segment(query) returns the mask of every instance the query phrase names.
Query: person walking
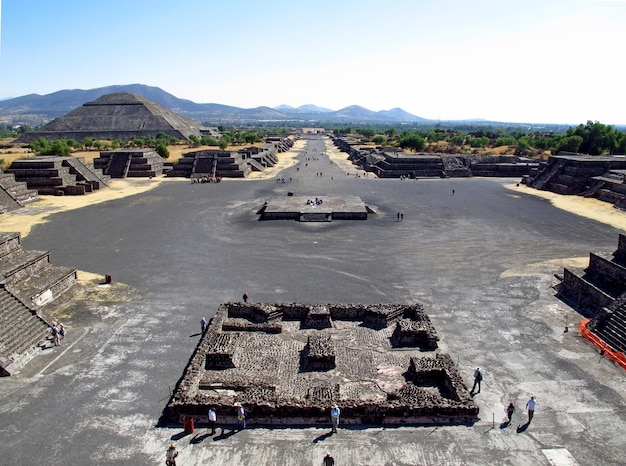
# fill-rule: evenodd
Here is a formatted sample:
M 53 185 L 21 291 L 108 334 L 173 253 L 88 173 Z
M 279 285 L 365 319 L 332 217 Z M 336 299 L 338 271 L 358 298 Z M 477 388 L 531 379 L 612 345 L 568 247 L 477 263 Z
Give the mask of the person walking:
M 536 399 L 535 395 L 531 395 L 530 399 L 527 401 L 526 408 L 528 412 L 528 422 L 526 423 L 530 424 L 534 416 L 534 414 L 536 403 Z
M 202 317 L 200 322 L 201 326 L 201 333 L 204 334 L 207 326 L 207 322 L 205 317 Z
M 472 389 L 470 393 L 472 395 L 475 393 L 480 393 L 481 389 L 481 385 L 482 379 L 483 377 L 482 372 L 478 366 L 474 372 L 474 383 Z M 478 387 L 478 391 L 475 391 L 476 387 Z
M 208 418 L 209 424 L 211 427 L 211 431 L 210 435 L 214 435 L 215 434 L 216 414 L 215 410 L 211 407 L 208 412 Z
M 515 411 L 515 407 L 513 402 L 510 402 L 510 403 L 506 409 L 505 409 L 507 416 L 509 425 L 511 423 L 512 417 Z
M 327 453 L 323 460 L 323 465 L 326 466 L 334 466 L 335 462 L 334 463 L 334 459 L 330 453 Z
M 166 465 L 169 466 L 176 466 L 176 459 L 178 455 L 178 452 L 174 444 L 171 444 L 171 445 L 166 452 Z
M 331 409 L 330 414 L 332 426 L 332 433 L 337 433 L 337 428 L 339 423 L 340 411 L 339 407 L 337 405 L 333 405 Z

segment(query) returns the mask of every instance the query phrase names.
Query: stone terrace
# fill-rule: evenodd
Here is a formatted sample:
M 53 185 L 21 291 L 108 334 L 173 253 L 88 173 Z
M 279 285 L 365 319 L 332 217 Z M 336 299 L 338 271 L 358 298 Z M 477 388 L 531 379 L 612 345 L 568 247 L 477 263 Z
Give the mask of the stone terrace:
M 45 312 L 45 306 L 59 297 L 77 283 L 77 269 L 50 265 L 49 251 L 23 250 L 19 233 L 0 233 L 0 374 L 9 375 L 23 365 L 34 355 L 37 346 L 42 344 L 48 336 L 48 326 L 50 321 Z
M 341 405 L 343 422 L 350 424 L 470 424 L 477 419 L 478 411 L 451 358 L 436 351 L 437 335 L 421 305 L 280 304 L 226 303 L 221 305 L 196 349 L 164 413 L 165 418 L 176 421 L 187 414 L 204 423 L 208 407 L 212 406 L 220 412 L 222 421 L 235 423 L 228 415 L 235 403 L 242 403 L 250 412 L 254 423 L 273 425 L 322 425 L 328 422 L 328 411 L 332 403 Z

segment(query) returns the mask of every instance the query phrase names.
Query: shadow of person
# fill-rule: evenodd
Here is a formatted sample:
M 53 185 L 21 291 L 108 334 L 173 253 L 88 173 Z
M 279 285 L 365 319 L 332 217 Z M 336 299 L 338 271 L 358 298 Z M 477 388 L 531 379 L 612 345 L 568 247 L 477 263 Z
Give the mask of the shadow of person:
M 173 435 L 169 438 L 173 441 L 177 441 L 190 434 L 186 433 L 183 429 L 183 431 Z
M 526 423 L 518 426 L 516 431 L 517 433 L 521 433 L 525 431 L 529 426 L 530 423 L 528 422 Z
M 323 441 L 332 436 L 332 431 L 328 432 L 327 432 L 315 438 L 312 442 L 313 443 L 317 443 Z
M 207 433 L 202 435 L 197 435 L 193 437 L 190 441 L 190 444 L 197 444 L 202 442 L 208 437 L 210 437 L 210 434 Z
M 240 431 L 241 430 L 233 429 L 226 433 L 223 428 L 222 430 L 221 428 L 221 433 L 213 438 L 214 441 L 224 440 L 234 435 Z

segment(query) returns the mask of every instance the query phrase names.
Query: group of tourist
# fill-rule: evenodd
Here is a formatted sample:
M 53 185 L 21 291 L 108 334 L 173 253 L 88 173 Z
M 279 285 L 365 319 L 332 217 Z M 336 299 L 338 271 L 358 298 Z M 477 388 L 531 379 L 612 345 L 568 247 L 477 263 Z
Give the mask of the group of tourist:
M 474 381 L 470 394 L 471 396 L 480 393 L 483 376 L 482 370 L 477 366 L 473 373 Z M 526 426 L 530 424 L 533 418 L 536 405 L 536 395 L 531 395 L 526 404 L 526 407 L 528 418 Z M 511 423 L 513 415 L 516 410 L 514 402 L 510 402 L 508 406 L 505 408 L 505 412 L 508 419 L 504 426 L 507 426 Z
M 53 339 L 54 346 L 60 346 L 61 342 L 64 338 L 66 334 L 66 330 L 62 322 L 53 322 L 49 329 Z
M 236 430 L 242 430 L 246 428 L 246 424 L 247 410 L 241 403 L 237 402 L 234 405 L 236 416 Z M 166 466 L 176 466 L 176 458 L 180 455 L 176 448 L 175 444 L 171 444 L 169 448 L 166 451 Z M 332 427 L 332 433 L 336 433 L 341 412 L 339 407 L 335 404 L 331 406 L 330 416 Z M 208 425 L 210 427 L 211 431 L 209 435 L 214 435 L 216 432 L 217 414 L 214 408 L 210 407 L 207 413 Z M 334 466 L 334 458 L 328 453 L 323 459 L 324 466 Z
M 221 182 L 222 178 L 221 177 L 217 177 L 205 175 L 198 177 L 193 177 L 191 178 L 191 182 L 192 184 L 201 183 L 217 183 Z
M 306 204 L 309 205 L 313 205 L 318 206 L 322 204 L 323 204 L 323 200 L 317 197 L 313 200 L 309 199 L 308 198 Z

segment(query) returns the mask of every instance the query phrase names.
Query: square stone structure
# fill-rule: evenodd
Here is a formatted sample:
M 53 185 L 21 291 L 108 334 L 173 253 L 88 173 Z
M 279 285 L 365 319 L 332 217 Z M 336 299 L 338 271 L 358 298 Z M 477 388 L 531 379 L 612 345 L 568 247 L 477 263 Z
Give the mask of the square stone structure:
M 278 220 L 291 219 L 303 222 L 329 222 L 333 220 L 366 220 L 369 213 L 374 213 L 359 197 L 353 196 L 336 197 L 330 196 L 277 196 L 273 197 L 259 210 L 260 220 Z
M 437 335 L 421 305 L 381 304 L 373 305 L 351 304 L 252 303 L 223 303 L 219 308 L 193 354 L 164 412 L 164 418 L 177 422 L 185 416 L 192 416 L 199 422 L 205 422 L 208 408 L 214 407 L 225 424 L 235 424 L 235 404 L 240 403 L 248 409 L 250 425 L 328 425 L 330 407 L 336 403 L 342 410 L 342 424 L 397 425 L 469 424 L 477 420 L 478 410 L 451 358 L 437 351 Z M 406 346 L 398 336 L 398 325 L 410 328 L 409 322 L 414 322 L 420 333 L 413 333 Z M 311 316 L 326 316 L 324 326 L 310 326 Z

